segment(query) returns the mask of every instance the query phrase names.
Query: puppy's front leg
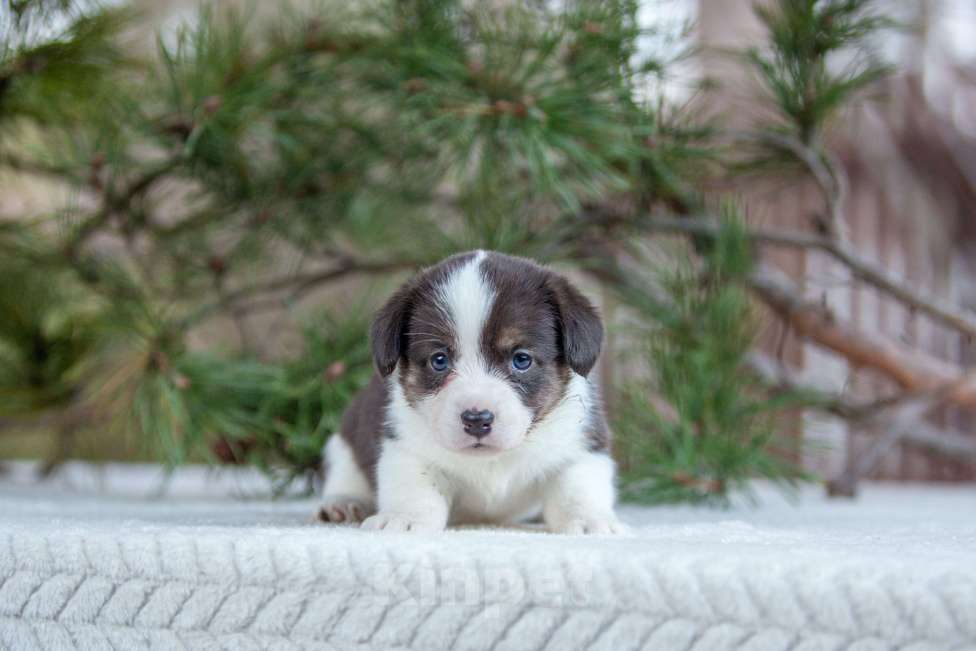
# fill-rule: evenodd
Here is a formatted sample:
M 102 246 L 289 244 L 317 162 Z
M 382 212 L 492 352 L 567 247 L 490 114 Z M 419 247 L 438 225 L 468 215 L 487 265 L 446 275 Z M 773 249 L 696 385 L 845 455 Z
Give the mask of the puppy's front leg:
M 570 465 L 555 476 L 546 488 L 543 500 L 543 517 L 549 529 L 556 533 L 579 534 L 605 534 L 622 533 L 625 529 L 614 514 L 615 490 L 615 466 L 613 460 L 606 453 L 590 453 L 580 460 Z
M 378 513 L 366 519 L 361 526 L 365 529 L 399 531 L 439 531 L 446 527 L 450 507 L 446 483 L 438 472 L 413 455 L 399 449 L 393 444 L 385 447 L 379 461 L 377 471 L 377 491 Z

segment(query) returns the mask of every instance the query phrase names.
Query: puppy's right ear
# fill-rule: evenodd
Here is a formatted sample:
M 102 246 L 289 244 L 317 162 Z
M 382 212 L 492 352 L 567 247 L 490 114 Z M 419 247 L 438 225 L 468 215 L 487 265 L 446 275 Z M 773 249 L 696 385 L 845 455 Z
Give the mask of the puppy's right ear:
M 412 304 L 414 289 L 411 282 L 399 289 L 376 314 L 372 322 L 370 330 L 370 339 L 372 352 L 376 368 L 382 377 L 386 377 L 392 373 L 404 351 L 404 333 L 406 324 Z

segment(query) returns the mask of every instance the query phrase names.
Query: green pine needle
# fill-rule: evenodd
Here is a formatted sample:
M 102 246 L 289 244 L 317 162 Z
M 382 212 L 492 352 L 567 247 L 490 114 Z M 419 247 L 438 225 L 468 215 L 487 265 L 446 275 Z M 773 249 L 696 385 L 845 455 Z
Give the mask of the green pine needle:
M 646 503 L 682 501 L 727 505 L 732 492 L 750 493 L 750 483 L 757 478 L 769 479 L 788 490 L 809 476 L 796 465 L 796 450 L 775 451 L 785 443 L 778 437 L 783 410 L 802 402 L 783 395 L 772 401 L 759 381 L 751 376 L 744 365 L 754 342 L 758 324 L 752 305 L 740 281 L 749 273 L 754 258 L 742 224 L 731 207 L 726 207 L 724 224 L 701 268 L 680 267 L 677 271 L 658 271 L 667 302 L 635 286 L 624 296 L 630 305 L 655 325 L 643 331 L 637 352 L 642 355 L 653 380 L 631 382 L 624 387 L 614 424 L 622 470 L 622 497 Z

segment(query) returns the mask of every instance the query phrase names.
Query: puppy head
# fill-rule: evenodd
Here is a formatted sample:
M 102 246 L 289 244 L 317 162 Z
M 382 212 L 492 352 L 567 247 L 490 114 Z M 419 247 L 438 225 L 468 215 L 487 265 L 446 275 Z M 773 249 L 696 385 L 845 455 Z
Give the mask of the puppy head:
M 559 402 L 573 373 L 587 376 L 599 356 L 603 331 L 601 321 L 590 303 L 564 278 L 525 259 L 494 253 L 476 252 L 457 255 L 419 274 L 397 291 L 375 317 L 371 330 L 371 343 L 377 370 L 383 376 L 395 375 L 409 406 L 423 418 L 433 439 L 447 450 L 489 454 L 519 446 L 534 423 L 542 419 Z

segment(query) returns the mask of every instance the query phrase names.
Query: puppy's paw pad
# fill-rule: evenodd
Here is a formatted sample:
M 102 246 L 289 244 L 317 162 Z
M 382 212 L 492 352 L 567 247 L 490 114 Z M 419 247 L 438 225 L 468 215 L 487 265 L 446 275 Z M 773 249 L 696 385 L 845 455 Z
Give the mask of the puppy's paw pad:
M 573 535 L 617 535 L 626 533 L 628 531 L 627 527 L 614 517 L 582 517 L 571 519 L 554 527 L 553 531 L 557 533 Z
M 363 521 L 361 528 L 368 530 L 380 530 L 398 532 L 429 532 L 442 530 L 444 527 L 407 514 L 381 512 Z
M 336 523 L 360 523 L 373 512 L 371 505 L 365 501 L 360 499 L 346 496 L 326 496 L 318 512 L 318 519 L 323 522 Z

